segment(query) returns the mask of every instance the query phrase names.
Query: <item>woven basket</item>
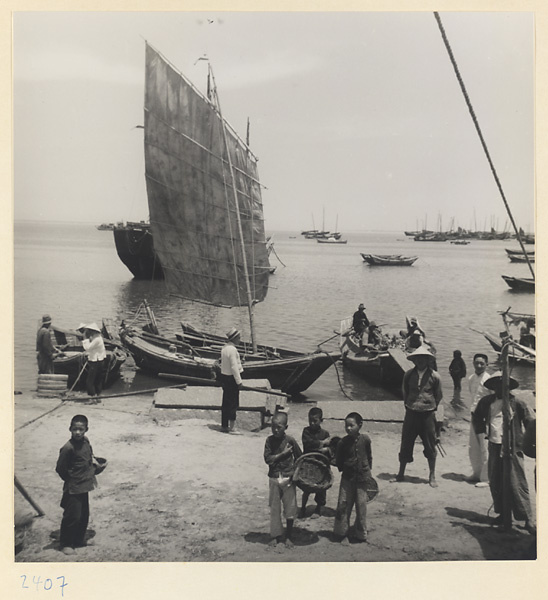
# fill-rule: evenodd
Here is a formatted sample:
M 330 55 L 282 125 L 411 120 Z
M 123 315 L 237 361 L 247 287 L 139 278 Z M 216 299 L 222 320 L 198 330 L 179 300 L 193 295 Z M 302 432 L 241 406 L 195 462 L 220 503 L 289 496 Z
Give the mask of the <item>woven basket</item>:
M 330 466 L 329 458 L 320 453 L 313 452 L 305 454 L 299 457 L 295 462 L 295 468 L 293 476 L 293 480 L 300 489 L 306 492 L 313 493 L 323 490 L 329 489 L 333 483 L 333 475 Z
M 374 500 L 377 496 L 379 492 L 377 481 L 371 476 L 367 480 L 366 484 L 367 500 L 368 503 Z
M 100 457 L 94 457 L 97 464 L 95 466 L 95 474 L 97 475 L 101 473 L 105 470 L 108 465 L 108 463 L 107 459 Z

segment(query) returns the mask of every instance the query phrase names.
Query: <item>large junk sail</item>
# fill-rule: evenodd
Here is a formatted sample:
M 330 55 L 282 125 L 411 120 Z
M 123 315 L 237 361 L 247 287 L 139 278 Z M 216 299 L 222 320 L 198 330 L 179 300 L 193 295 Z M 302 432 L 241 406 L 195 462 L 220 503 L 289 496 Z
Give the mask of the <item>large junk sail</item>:
M 222 118 L 219 107 L 200 92 L 155 50 L 146 44 L 145 146 L 146 181 L 151 224 L 155 248 L 163 268 L 169 291 L 186 298 L 227 306 L 248 305 L 246 262 L 253 303 L 264 300 L 268 289 L 269 263 L 266 245 L 260 184 L 258 179 L 257 160 L 248 147 Z M 238 220 L 238 211 L 241 224 L 241 238 Z

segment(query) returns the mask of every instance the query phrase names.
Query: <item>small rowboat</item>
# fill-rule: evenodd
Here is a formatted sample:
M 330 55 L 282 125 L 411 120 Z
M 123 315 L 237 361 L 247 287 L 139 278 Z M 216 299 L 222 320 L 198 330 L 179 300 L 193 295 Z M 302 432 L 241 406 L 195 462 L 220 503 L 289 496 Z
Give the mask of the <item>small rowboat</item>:
M 535 280 L 532 278 L 519 278 L 502 275 L 502 277 L 509 287 L 516 291 L 527 292 L 535 292 Z
M 505 249 L 506 253 L 510 256 L 515 255 L 523 256 L 523 251 L 521 250 L 522 249 L 518 250 Z M 535 252 L 534 250 L 530 251 L 526 251 L 527 256 L 534 256 Z
M 377 255 L 360 253 L 364 261 L 373 266 L 411 266 L 418 258 L 417 256 L 389 255 Z

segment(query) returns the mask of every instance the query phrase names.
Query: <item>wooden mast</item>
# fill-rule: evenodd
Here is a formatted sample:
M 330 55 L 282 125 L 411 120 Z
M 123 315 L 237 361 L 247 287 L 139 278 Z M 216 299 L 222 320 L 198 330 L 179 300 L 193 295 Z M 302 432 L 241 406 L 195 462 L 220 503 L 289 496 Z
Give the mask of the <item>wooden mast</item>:
M 208 64 L 209 72 L 211 76 L 213 91 L 215 98 L 216 106 L 221 120 L 223 136 L 226 150 L 232 184 L 232 188 L 236 211 L 237 222 L 242 254 L 242 261 L 245 277 L 247 301 L 250 325 L 250 333 L 253 353 L 257 353 L 257 345 L 255 337 L 254 326 L 253 301 L 251 292 L 248 267 L 240 213 L 239 204 L 233 165 L 232 163 L 226 130 L 226 124 L 222 114 L 215 78 L 210 64 Z M 235 284 L 238 285 L 237 279 Z

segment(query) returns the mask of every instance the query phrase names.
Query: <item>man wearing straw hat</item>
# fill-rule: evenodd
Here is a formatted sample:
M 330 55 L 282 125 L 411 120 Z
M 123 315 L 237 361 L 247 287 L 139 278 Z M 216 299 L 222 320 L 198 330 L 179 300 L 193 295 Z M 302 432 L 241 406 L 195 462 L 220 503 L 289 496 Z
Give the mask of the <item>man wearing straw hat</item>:
M 52 320 L 49 315 L 44 315 L 42 318 L 42 323 L 37 333 L 36 346 L 38 369 L 39 374 L 54 374 L 53 359 L 56 354 L 56 350 L 51 337 L 50 327 Z
M 472 415 L 472 421 L 477 434 L 484 434 L 488 441 L 488 469 L 489 485 L 493 499 L 494 511 L 498 516 L 494 520 L 493 525 L 503 525 L 502 513 L 504 500 L 503 485 L 503 413 L 502 372 L 495 373 L 483 383 L 484 387 L 495 392 L 480 399 Z M 535 419 L 534 413 L 525 401 L 509 393 L 509 413 L 507 417 L 510 424 L 510 479 L 509 483 L 511 508 L 516 520 L 525 522 L 525 529 L 532 534 L 537 531 L 533 520 L 529 492 L 524 467 L 523 444 L 525 430 Z M 520 384 L 513 378 L 509 376 L 509 390 L 516 389 Z
M 227 334 L 227 341 L 221 351 L 221 374 L 220 376 L 223 392 L 221 413 L 222 427 L 222 432 L 233 433 L 240 433 L 235 430 L 236 412 L 239 405 L 239 390 L 242 385 L 241 373 L 243 372 L 239 354 L 236 346 L 240 341 L 240 333 L 234 326 Z
M 98 396 L 102 393 L 104 375 L 103 368 L 104 362 L 107 356 L 101 331 L 95 322 L 85 326 L 83 345 L 85 351 L 88 359 L 88 374 L 86 382 L 87 392 L 89 396 Z
M 402 436 L 399 457 L 400 467 L 397 476 L 392 481 L 400 482 L 404 480 L 405 469 L 407 464 L 413 462 L 413 451 L 416 438 L 420 437 L 424 446 L 424 456 L 428 459 L 429 471 L 429 483 L 431 487 L 438 487 L 435 476 L 435 468 L 437 452 L 436 410 L 442 398 L 442 392 L 441 379 L 438 373 L 429 366 L 434 356 L 423 344 L 406 357 L 416 365 L 404 374 L 402 388 L 405 407 L 405 415 L 402 430 Z

